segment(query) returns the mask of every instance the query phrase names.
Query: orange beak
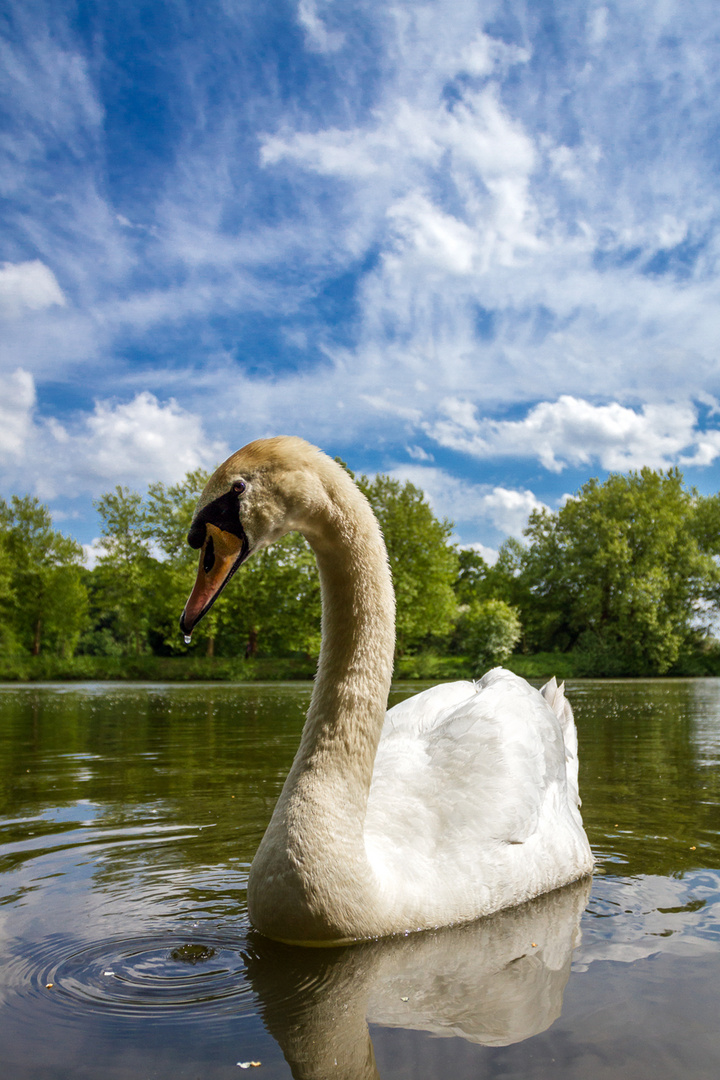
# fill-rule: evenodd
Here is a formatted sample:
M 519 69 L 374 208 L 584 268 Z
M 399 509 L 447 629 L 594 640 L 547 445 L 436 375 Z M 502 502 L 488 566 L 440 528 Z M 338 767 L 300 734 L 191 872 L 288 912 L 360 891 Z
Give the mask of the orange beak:
M 248 546 L 245 537 L 226 531 L 211 523 L 205 522 L 205 538 L 201 548 L 198 570 L 195 584 L 180 619 L 180 628 L 188 639 L 194 627 L 210 608 L 248 553 Z

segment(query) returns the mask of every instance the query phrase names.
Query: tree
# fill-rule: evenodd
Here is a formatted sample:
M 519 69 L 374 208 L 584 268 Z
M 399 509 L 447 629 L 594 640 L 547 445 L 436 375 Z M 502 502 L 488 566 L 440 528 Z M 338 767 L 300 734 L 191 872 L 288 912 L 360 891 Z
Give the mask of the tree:
M 503 600 L 490 598 L 484 600 L 474 599 L 462 610 L 458 620 L 457 631 L 457 642 L 459 651 L 469 656 L 479 669 L 504 662 L 512 652 L 521 635 L 521 626 L 517 611 Z
M 452 630 L 457 607 L 453 586 L 458 570 L 458 555 L 450 540 L 452 523 L 435 517 L 422 492 L 408 481 L 404 484 L 386 475 L 379 475 L 372 481 L 363 476 L 356 482 L 369 500 L 378 519 L 386 542 L 396 596 L 397 609 L 396 626 L 398 655 L 418 647 L 425 640 L 446 638 Z
M 12 571 L 13 562 L 10 547 L 8 530 L 2 514 L 3 507 L 7 510 L 6 504 L 0 501 L 0 651 L 7 653 L 15 651 L 17 644 L 15 629 L 13 625 L 13 609 L 15 594 L 13 586 Z
M 151 623 L 152 601 L 156 593 L 157 579 L 152 575 L 157 562 L 151 558 L 141 495 L 119 484 L 114 491 L 105 494 L 94 504 L 102 519 L 102 551 L 94 572 L 96 582 L 98 603 L 112 617 L 114 634 L 126 652 L 141 653 L 147 646 L 148 629 Z
M 489 568 L 486 562 L 479 552 L 471 548 L 463 548 L 458 550 L 458 572 L 453 586 L 458 603 L 466 606 L 486 594 Z
M 697 618 L 719 575 L 698 520 L 702 502 L 694 491 L 685 489 L 681 473 L 674 468 L 666 472 L 645 469 L 627 475 L 611 474 L 603 484 L 591 479 L 558 513 L 533 512 L 525 535 L 529 538 L 522 573 L 531 603 L 527 621 L 541 647 L 580 647 L 595 655 L 599 669 L 635 674 L 666 672 L 692 639 Z
M 0 599 L 10 616 L 13 633 L 5 637 L 37 656 L 46 644 L 62 655 L 72 655 L 79 636 L 86 624 L 88 603 L 87 592 L 82 580 L 82 547 L 74 540 L 53 529 L 50 512 L 37 498 L 13 496 L 9 505 L 0 499 L 0 522 L 3 538 L 0 548 Z
M 236 653 L 242 647 L 248 657 L 263 653 L 277 656 L 295 652 L 316 656 L 319 651 L 321 611 L 319 578 L 314 554 L 303 537 L 297 533 L 291 533 L 276 543 L 252 556 L 233 579 L 232 608 L 227 618 L 225 634 L 233 641 Z

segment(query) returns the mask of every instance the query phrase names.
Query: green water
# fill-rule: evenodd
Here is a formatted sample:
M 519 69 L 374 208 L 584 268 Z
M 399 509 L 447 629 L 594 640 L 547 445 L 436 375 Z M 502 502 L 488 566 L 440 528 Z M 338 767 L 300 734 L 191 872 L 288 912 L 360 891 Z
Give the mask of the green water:
M 295 750 L 310 690 L 304 685 L 0 686 L 0 1060 L 7 1079 L 86 1078 L 345 1077 L 349 1078 L 606 1077 L 711 1079 L 720 1074 L 720 680 L 578 683 L 568 687 L 579 728 L 584 821 L 599 863 L 593 882 L 466 928 L 319 953 L 273 946 L 249 929 L 244 901 L 248 868 Z M 395 699 L 416 689 L 399 687 Z

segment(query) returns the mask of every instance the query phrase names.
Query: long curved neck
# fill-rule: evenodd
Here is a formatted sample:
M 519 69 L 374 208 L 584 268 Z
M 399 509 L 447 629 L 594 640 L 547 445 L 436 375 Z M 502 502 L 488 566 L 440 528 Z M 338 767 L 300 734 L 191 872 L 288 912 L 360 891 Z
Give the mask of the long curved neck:
M 394 597 L 387 557 L 379 526 L 366 500 L 355 487 L 343 489 L 341 499 L 336 491 L 323 510 L 305 528 L 301 527 L 316 555 L 320 575 L 322 602 L 322 645 L 314 689 L 303 734 L 291 777 L 309 770 L 326 778 L 344 778 L 347 786 L 346 795 L 357 805 L 366 802 L 391 681 L 394 649 Z
M 392 671 L 394 644 L 394 598 L 384 543 L 368 503 L 348 477 L 333 464 L 336 475 L 324 476 L 320 495 L 294 522 L 314 549 L 319 567 L 322 595 L 322 647 L 314 690 L 297 754 L 251 868 L 248 886 L 249 917 L 261 932 L 285 941 L 346 940 L 378 933 L 371 914 L 375 888 L 364 845 L 364 823 L 375 757 L 383 723 Z

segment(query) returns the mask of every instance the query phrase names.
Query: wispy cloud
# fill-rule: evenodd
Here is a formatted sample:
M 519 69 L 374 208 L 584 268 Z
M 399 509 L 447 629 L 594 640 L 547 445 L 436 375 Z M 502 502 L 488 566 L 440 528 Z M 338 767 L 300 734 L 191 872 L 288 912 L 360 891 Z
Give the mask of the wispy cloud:
M 76 456 L 95 462 L 71 468 L 77 485 L 146 481 L 182 457 L 180 428 L 190 432 L 198 462 L 253 435 L 292 430 L 377 467 L 409 456 L 465 483 L 478 460 L 507 468 L 489 487 L 516 493 L 524 508 L 533 489 L 547 499 L 558 471 L 677 464 L 716 479 L 720 438 L 702 401 L 720 396 L 716 333 L 720 306 L 720 154 L 718 138 L 720 15 L 712 3 L 555 4 L 550 18 L 545 5 L 472 0 L 427 4 L 298 0 L 288 9 L 219 3 L 198 10 L 183 0 L 159 0 L 152 27 L 128 4 L 110 17 L 101 5 L 71 19 L 63 5 L 10 1 L 0 56 L 0 92 L 9 121 L 0 140 L 0 185 L 6 209 L 0 261 L 0 365 L 7 389 L 4 485 L 20 483 L 16 455 L 29 454 L 27 475 L 59 476 L 52 459 L 64 431 Z M 500 497 L 478 509 L 477 528 L 517 530 Z M 142 441 L 141 428 L 154 411 L 167 454 Z
M 344 41 L 344 36 L 341 32 L 328 30 L 319 13 L 320 5 L 317 0 L 298 0 L 297 7 L 297 17 L 305 32 L 307 45 L 310 50 L 324 53 L 337 51 L 342 45 Z

